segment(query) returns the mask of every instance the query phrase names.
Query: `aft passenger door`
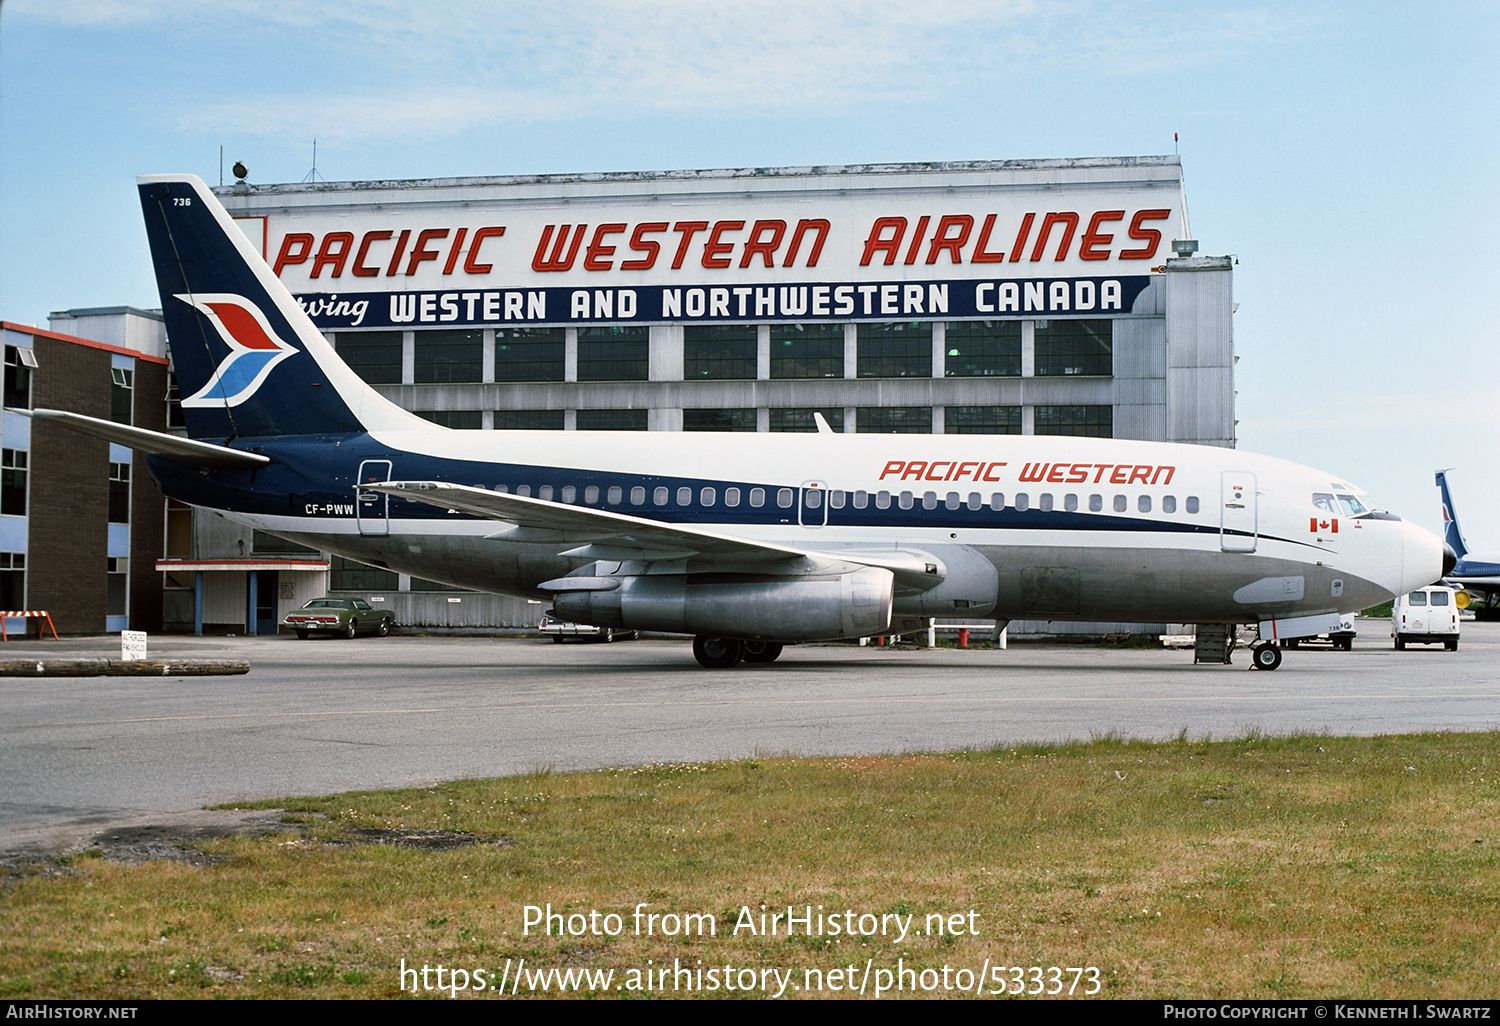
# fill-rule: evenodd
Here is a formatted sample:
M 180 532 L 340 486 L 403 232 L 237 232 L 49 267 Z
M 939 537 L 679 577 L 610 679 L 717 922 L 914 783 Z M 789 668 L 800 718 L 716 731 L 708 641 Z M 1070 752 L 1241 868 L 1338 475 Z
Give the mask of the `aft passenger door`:
M 798 513 L 798 523 L 807 528 L 820 528 L 827 525 L 828 493 L 825 482 L 815 481 L 807 481 L 801 486 Z
M 360 534 L 367 536 L 384 536 L 389 534 L 388 508 L 389 496 L 383 493 L 368 490 L 365 485 L 389 482 L 393 463 L 389 460 L 366 460 L 360 463 L 355 489 L 355 514 Z
M 1221 547 L 1222 551 L 1251 552 L 1256 551 L 1258 527 L 1256 477 L 1250 472 L 1228 470 L 1221 473 Z

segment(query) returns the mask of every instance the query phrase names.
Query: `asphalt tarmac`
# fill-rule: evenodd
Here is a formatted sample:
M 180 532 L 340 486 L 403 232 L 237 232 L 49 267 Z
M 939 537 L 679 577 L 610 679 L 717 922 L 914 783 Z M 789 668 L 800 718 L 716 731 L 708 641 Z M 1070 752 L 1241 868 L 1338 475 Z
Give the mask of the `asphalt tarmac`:
M 685 640 L 555 644 L 536 638 L 419 637 L 340 639 L 151 637 L 150 656 L 249 659 L 249 675 L 217 677 L 0 678 L 0 852 L 59 828 L 78 830 L 233 801 L 427 784 L 448 779 L 779 754 L 820 755 L 939 750 L 1114 735 L 1139 739 L 1303 732 L 1363 735 L 1500 729 L 1500 623 L 1467 623 L 1456 654 L 1431 645 L 1394 652 L 1385 621 L 1361 621 L 1353 652 L 1303 648 L 1288 652 L 1277 672 L 1248 671 L 1248 652 L 1237 650 L 1231 666 L 1193 666 L 1191 651 L 1018 644 L 1005 651 L 822 646 L 792 647 L 774 664 L 708 672 L 698 667 Z M 9 642 L 0 651 L 7 656 L 119 655 L 115 637 Z

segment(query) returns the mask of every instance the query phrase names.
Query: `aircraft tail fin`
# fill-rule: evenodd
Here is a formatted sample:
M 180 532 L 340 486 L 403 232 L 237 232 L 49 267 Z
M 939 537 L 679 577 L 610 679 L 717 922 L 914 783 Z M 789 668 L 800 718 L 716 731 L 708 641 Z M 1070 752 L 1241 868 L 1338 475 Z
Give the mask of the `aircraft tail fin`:
M 174 368 L 188 431 L 194 439 L 226 439 L 294 434 L 333 434 L 383 429 L 435 428 L 380 396 L 344 364 L 206 185 L 196 175 L 141 175 L 137 180 Z
M 1435 474 L 1436 483 L 1440 490 L 1444 527 L 1444 541 L 1458 557 L 1462 558 L 1467 554 L 1468 548 L 1463 538 L 1451 497 L 1445 471 L 1441 470 Z

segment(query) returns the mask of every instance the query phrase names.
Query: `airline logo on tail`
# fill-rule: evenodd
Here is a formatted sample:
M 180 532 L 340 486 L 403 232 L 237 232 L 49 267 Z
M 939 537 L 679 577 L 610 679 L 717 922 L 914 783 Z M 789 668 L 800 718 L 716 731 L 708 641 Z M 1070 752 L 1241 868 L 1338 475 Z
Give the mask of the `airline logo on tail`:
M 177 294 L 176 298 L 194 307 L 213 324 L 231 351 L 220 363 L 203 389 L 182 400 L 182 406 L 190 408 L 226 408 L 239 405 L 254 395 L 274 367 L 299 351 L 277 337 L 260 309 L 242 296 L 231 294 Z

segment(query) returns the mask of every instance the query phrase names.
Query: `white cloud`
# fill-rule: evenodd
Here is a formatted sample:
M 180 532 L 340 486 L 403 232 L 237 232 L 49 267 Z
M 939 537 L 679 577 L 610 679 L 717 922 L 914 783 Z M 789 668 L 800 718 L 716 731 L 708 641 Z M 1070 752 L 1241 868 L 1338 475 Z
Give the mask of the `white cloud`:
M 295 67 L 298 75 L 268 76 L 275 82 L 315 75 L 318 87 L 175 107 L 179 128 L 275 135 L 313 130 L 325 138 L 432 138 L 481 127 L 563 117 L 698 113 L 764 114 L 844 111 L 882 104 L 918 104 L 940 98 L 977 103 L 986 95 L 1002 95 L 1006 83 L 1035 76 L 1132 75 L 1201 66 L 1299 31 L 1300 23 L 1255 9 L 1152 9 L 1101 0 L 1042 5 L 1026 0 L 932 0 L 928 3 L 770 0 L 714 3 L 701 0 L 601 0 L 567 3 L 466 1 L 417 5 L 391 0 L 217 0 L 10 0 L 5 11 L 27 20 L 108 31 L 152 25 L 180 45 L 185 38 L 252 40 L 261 59 Z M 327 66 L 345 71 L 330 92 Z

